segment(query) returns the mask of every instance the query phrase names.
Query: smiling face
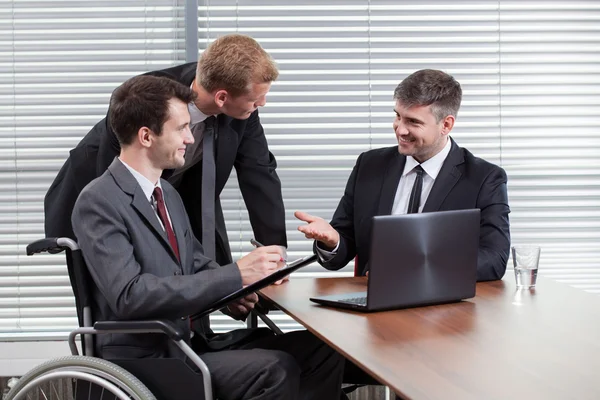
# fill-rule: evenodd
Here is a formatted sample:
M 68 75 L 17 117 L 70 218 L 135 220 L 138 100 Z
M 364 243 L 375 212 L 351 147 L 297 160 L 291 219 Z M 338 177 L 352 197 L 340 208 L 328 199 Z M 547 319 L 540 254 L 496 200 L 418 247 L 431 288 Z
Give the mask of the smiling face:
M 216 102 L 220 107 L 221 112 L 231 117 L 238 119 L 247 119 L 259 107 L 266 105 L 266 97 L 271 87 L 271 82 L 267 82 L 265 83 L 255 83 L 250 86 L 250 89 L 247 93 L 234 97 L 230 95 L 225 91 L 221 91 L 216 95 L 217 100 Z
M 184 156 L 187 144 L 194 144 L 194 139 L 189 127 L 190 117 L 187 104 L 177 99 L 171 98 L 168 103 L 168 117 L 162 127 L 162 131 L 159 136 L 152 131 L 151 136 L 153 141 L 150 156 L 152 163 L 158 168 L 163 169 L 171 169 L 183 167 L 185 160 Z
M 405 156 L 411 156 L 421 163 L 432 157 L 441 151 L 447 143 L 448 135 L 452 128 L 455 120 L 454 116 L 450 115 L 443 118 L 438 122 L 431 109 L 431 105 L 425 106 L 415 106 L 408 108 L 404 107 L 400 101 L 397 101 L 394 109 L 396 115 L 393 123 L 393 127 L 398 141 L 398 151 Z

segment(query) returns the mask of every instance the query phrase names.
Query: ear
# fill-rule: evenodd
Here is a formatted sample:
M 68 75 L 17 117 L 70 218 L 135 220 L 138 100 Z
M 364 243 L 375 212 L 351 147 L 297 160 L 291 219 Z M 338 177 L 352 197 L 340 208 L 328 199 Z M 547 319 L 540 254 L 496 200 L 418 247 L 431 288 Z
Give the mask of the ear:
M 150 129 L 146 127 L 143 127 L 138 130 L 137 135 L 137 139 L 138 141 L 142 146 L 147 148 L 151 146 L 153 137 L 153 133 Z
M 455 117 L 452 115 L 448 115 L 442 120 L 441 133 L 444 135 L 448 135 L 453 128 L 455 121 Z
M 223 107 L 224 103 L 225 103 L 229 96 L 228 92 L 222 89 L 215 92 L 214 97 L 215 104 L 220 108 Z

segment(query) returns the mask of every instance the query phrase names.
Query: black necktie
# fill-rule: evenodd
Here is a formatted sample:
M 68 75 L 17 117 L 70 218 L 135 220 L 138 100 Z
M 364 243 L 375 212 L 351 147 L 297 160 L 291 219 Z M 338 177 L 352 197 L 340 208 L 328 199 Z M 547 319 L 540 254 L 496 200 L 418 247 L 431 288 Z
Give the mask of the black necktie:
M 205 125 L 203 134 L 202 163 L 202 185 L 201 190 L 202 212 L 202 242 L 205 256 L 213 260 L 215 259 L 215 181 L 216 173 L 214 152 L 215 126 L 216 117 L 212 116 L 203 121 Z
M 414 213 L 418 213 L 419 209 L 420 202 L 422 189 L 423 185 L 423 177 L 424 171 L 422 167 L 419 165 L 413 169 L 416 173 L 415 181 L 410 195 L 408 208 L 407 213 L 408 214 Z

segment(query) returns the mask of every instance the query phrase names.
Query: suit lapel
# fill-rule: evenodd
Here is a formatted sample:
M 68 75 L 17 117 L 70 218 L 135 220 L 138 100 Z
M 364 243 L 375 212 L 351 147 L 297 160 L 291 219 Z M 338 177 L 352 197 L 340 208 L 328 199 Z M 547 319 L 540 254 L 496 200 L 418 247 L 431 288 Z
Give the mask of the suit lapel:
M 165 231 L 160 224 L 156 213 L 143 193 L 141 189 L 137 189 L 133 195 L 132 206 L 148 223 L 157 234 L 162 238 L 164 243 L 170 248 L 167 235 Z
M 384 177 L 383 186 L 381 191 L 379 205 L 377 215 L 387 215 L 391 214 L 396 191 L 405 165 L 406 157 L 401 155 L 396 151 L 388 162 Z
M 457 166 L 464 162 L 464 158 L 460 149 L 452 139 L 450 139 L 452 143 L 450 152 L 445 160 L 428 197 L 422 212 L 428 212 L 439 211 L 440 208 L 443 202 L 451 190 L 456 184 L 462 175 Z
M 132 206 L 153 231 L 160 237 L 164 245 L 168 250 L 176 262 L 176 257 L 171 247 L 166 233 L 159 221 L 157 215 L 136 180 L 122 163 L 116 157 L 109 169 L 119 187 L 126 193 L 132 196 Z

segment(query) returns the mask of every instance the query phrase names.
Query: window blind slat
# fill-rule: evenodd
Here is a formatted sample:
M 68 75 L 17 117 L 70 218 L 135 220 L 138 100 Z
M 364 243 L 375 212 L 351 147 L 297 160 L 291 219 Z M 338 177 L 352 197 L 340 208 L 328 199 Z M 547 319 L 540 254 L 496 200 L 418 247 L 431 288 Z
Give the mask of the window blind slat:
M 114 1 L 83 2 L 77 1 L 38 1 L 14 0 L 0 9 L 0 187 L 3 193 L 0 197 L 0 339 L 65 338 L 65 334 L 77 325 L 73 296 L 66 270 L 64 254 L 27 257 L 25 251 L 26 244 L 43 237 L 43 199 L 46 191 L 71 149 L 106 112 L 109 96 L 114 88 L 133 75 L 178 64 L 184 61 L 183 2 L 174 0 Z

